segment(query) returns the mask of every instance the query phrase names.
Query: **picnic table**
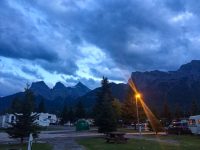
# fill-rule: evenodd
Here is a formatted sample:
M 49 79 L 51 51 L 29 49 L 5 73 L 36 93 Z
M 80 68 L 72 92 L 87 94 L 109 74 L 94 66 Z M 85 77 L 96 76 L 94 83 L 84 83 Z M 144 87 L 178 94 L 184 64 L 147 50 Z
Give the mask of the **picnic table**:
M 106 138 L 105 138 L 107 143 L 126 143 L 128 139 L 128 138 L 125 137 L 125 133 L 123 132 L 110 132 L 106 134 Z

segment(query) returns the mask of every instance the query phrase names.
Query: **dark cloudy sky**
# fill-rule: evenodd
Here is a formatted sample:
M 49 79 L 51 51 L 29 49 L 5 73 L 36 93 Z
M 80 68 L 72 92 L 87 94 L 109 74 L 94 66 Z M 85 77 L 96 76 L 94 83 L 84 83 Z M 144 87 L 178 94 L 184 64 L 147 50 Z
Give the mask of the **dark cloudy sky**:
M 43 80 L 51 87 L 58 81 L 62 82 L 66 85 L 73 85 L 79 80 L 91 88 L 94 88 L 99 85 L 99 81 L 104 74 L 111 80 L 115 82 L 126 82 L 128 77 L 132 71 L 165 70 L 175 70 L 182 64 L 200 58 L 200 0 L 0 0 L 0 97 L 23 90 L 23 88 L 27 82 Z

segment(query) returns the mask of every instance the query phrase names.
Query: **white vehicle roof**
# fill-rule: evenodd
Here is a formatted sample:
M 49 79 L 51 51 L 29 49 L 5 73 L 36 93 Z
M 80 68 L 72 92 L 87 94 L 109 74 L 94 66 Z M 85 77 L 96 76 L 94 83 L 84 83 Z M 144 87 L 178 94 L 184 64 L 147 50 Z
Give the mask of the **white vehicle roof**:
M 200 115 L 196 115 L 194 116 L 190 116 L 189 119 L 195 119 L 200 118 Z

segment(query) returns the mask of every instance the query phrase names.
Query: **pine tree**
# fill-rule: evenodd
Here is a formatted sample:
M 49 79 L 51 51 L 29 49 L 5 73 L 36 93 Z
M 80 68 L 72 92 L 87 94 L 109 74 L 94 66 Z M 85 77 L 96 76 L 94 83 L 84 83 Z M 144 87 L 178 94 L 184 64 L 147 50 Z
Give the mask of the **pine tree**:
M 171 113 L 169 109 L 169 106 L 167 102 L 165 102 L 163 108 L 162 116 L 164 120 L 164 124 L 165 126 L 169 125 L 169 124 L 171 121 Z
M 46 111 L 45 106 L 44 99 L 42 99 L 39 104 L 38 107 L 38 113 L 45 113 Z
M 138 101 L 138 107 L 139 121 L 141 122 L 145 122 L 147 118 L 143 108 L 142 105 L 141 101 Z
M 196 101 L 192 101 L 191 107 L 190 110 L 190 115 L 196 115 L 200 112 L 199 111 L 198 105 Z
M 86 115 L 84 107 L 81 101 L 79 101 L 76 106 L 75 115 L 76 115 L 76 119 L 80 119 L 85 118 L 85 113 Z
M 15 97 L 12 102 L 11 104 L 11 108 L 10 112 L 13 113 L 18 113 L 22 111 L 22 101 L 17 97 Z
M 68 112 L 68 116 L 70 123 L 73 123 L 75 120 L 75 115 L 73 110 L 72 107 L 71 107 Z
M 132 91 L 131 87 L 128 87 L 128 88 L 125 101 L 124 102 L 122 105 L 122 118 L 125 125 L 129 125 L 134 122 L 136 125 L 137 120 L 136 111 L 136 103 L 133 91 Z
M 156 118 L 160 118 L 159 112 L 156 108 L 155 106 L 151 107 L 150 109 L 155 116 Z
M 116 131 L 117 125 L 117 121 L 116 116 L 114 110 L 112 106 L 112 101 L 115 99 L 112 96 L 109 85 L 108 79 L 104 77 L 101 83 L 102 85 L 101 89 L 98 93 L 97 96 L 97 100 L 95 108 L 95 120 L 96 124 L 98 127 L 98 132 L 104 133 L 109 132 Z
M 114 101 L 112 101 L 112 105 L 114 109 L 116 117 L 118 121 L 121 119 L 122 113 L 122 106 L 119 100 L 118 99 L 114 99 Z
M 62 125 L 68 122 L 69 120 L 68 113 L 68 109 L 66 104 L 65 104 L 61 113 L 61 123 Z
M 37 124 L 35 122 L 36 118 L 38 117 L 37 114 L 32 114 L 32 112 L 34 109 L 34 96 L 32 92 L 29 88 L 29 86 L 28 85 L 25 89 L 25 94 L 24 99 L 22 105 L 22 109 L 20 113 L 15 113 L 16 121 L 10 124 L 12 126 L 7 129 L 7 132 L 11 138 L 20 138 L 22 144 L 23 142 L 25 137 L 28 137 L 31 132 L 35 138 L 36 136 L 37 138 L 39 128 Z
M 183 112 L 181 110 L 180 106 L 177 104 L 176 103 L 175 110 L 175 118 L 177 119 L 181 119 L 179 118 L 183 117 Z

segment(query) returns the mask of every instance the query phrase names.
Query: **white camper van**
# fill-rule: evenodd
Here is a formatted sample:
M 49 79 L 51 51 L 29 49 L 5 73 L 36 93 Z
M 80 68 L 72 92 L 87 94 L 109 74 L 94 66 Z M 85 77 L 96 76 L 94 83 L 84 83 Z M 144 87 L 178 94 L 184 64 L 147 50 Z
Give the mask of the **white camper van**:
M 41 126 L 49 126 L 51 124 L 56 124 L 57 120 L 57 119 L 56 115 L 47 113 L 38 113 L 38 116 L 36 120 L 36 123 Z M 32 113 L 35 114 L 37 113 Z
M 200 134 L 200 115 L 195 115 L 197 116 L 190 116 L 189 119 L 189 128 L 193 134 Z
M 7 114 L 0 116 L 0 128 L 6 128 L 10 127 L 10 123 L 11 123 L 15 122 L 16 118 L 14 114 Z

